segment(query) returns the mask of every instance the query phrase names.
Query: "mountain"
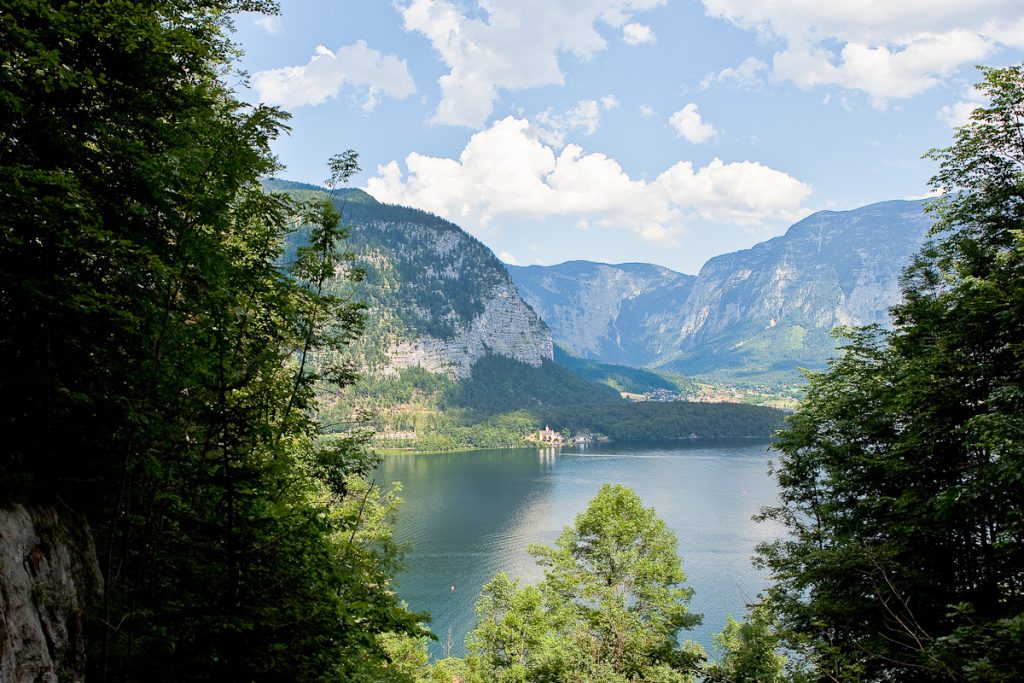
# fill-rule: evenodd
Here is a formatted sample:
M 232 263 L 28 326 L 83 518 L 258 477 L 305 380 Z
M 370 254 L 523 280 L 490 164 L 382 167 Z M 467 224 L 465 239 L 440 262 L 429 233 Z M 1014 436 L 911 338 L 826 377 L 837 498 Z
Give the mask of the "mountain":
M 491 250 L 452 223 L 420 210 L 380 203 L 359 189 L 336 192 L 334 203 L 351 229 L 348 244 L 366 275 L 351 294 L 367 304 L 367 330 L 353 346 L 359 368 L 374 376 L 391 375 L 405 368 L 416 367 L 455 378 L 470 378 L 474 364 L 487 355 L 497 355 L 535 367 L 553 359 L 552 338 L 546 325 L 521 298 L 503 266 Z M 325 196 L 322 188 L 277 180 L 265 183 L 268 190 L 285 191 L 300 199 Z M 307 234 L 300 230 L 292 239 L 291 250 L 303 242 Z M 337 286 L 348 286 L 343 280 Z
M 661 379 L 648 372 L 584 362 L 574 364 L 577 372 L 554 361 L 551 332 L 534 310 L 522 299 L 505 268 L 487 247 L 448 221 L 415 209 L 383 204 L 357 189 L 337 192 L 331 200 L 350 229 L 347 246 L 366 275 L 358 284 L 340 275 L 328 284 L 332 293 L 367 305 L 366 327 L 362 336 L 340 351 L 363 377 L 340 393 L 325 386 L 320 395 L 320 418 L 343 433 L 361 416 L 368 416 L 377 439 L 390 447 L 424 450 L 526 446 L 526 435 L 545 426 L 590 434 L 599 424 L 603 433 L 644 434 L 678 439 L 697 431 L 704 435 L 767 436 L 779 422 L 782 414 L 767 407 L 751 412 L 747 406 L 723 407 L 709 417 L 704 407 L 681 401 L 655 408 L 632 408 L 612 385 L 661 388 Z M 264 183 L 268 191 L 285 192 L 297 200 L 322 200 L 327 194 L 320 187 L 275 180 Z M 300 228 L 290 235 L 282 261 L 292 262 L 298 249 L 309 242 L 309 228 Z M 666 286 L 677 274 L 651 266 L 637 266 Z
M 549 322 L 555 341 L 590 359 L 643 366 L 722 381 L 752 383 L 797 381 L 800 367 L 821 368 L 836 346 L 830 332 L 838 325 L 887 324 L 888 309 L 898 300 L 901 271 L 921 245 L 932 222 L 920 201 L 888 201 L 844 212 L 821 211 L 795 224 L 783 235 L 744 250 L 710 259 L 695 278 L 638 264 L 611 265 L 573 262 L 551 267 L 508 268 L 525 299 Z M 598 301 L 602 315 L 571 315 L 572 306 Z
M 696 278 L 655 265 L 635 263 L 613 265 L 580 261 L 572 261 L 554 266 L 506 266 L 512 279 L 525 299 L 549 326 L 558 343 L 576 355 L 609 363 L 619 363 L 637 366 L 654 362 L 669 350 L 664 344 L 674 341 L 670 331 L 666 337 L 665 322 L 674 321 L 676 311 L 681 310 L 689 296 Z

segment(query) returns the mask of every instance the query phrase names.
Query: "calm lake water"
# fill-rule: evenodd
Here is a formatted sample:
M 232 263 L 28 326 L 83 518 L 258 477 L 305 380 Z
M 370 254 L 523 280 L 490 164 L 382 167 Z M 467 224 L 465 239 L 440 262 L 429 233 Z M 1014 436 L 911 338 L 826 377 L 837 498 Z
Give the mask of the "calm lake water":
M 443 454 L 386 456 L 375 477 L 379 484 L 402 481 L 404 503 L 396 533 L 397 541 L 408 544 L 407 571 L 398 577 L 398 594 L 415 610 L 432 614 L 431 628 L 442 641 L 431 645 L 431 653 L 437 658 L 451 628 L 454 656 L 465 654 L 464 637 L 474 624 L 474 605 L 482 586 L 501 570 L 518 579 L 535 583 L 543 574 L 525 550 L 530 543 L 551 544 L 565 525 L 570 525 L 603 483 L 623 483 L 638 493 L 647 508 L 652 506 L 676 535 L 689 585 L 696 590 L 690 609 L 704 614 L 704 624 L 687 634 L 710 651 L 712 634 L 722 630 L 727 613 L 739 618 L 765 583 L 763 573 L 753 567 L 750 560 L 755 544 L 778 537 L 778 527 L 750 520 L 763 506 L 776 504 L 777 488 L 768 471 L 767 442 L 733 441 L 671 443 L 667 444 L 600 444 L 555 450 L 494 450 Z

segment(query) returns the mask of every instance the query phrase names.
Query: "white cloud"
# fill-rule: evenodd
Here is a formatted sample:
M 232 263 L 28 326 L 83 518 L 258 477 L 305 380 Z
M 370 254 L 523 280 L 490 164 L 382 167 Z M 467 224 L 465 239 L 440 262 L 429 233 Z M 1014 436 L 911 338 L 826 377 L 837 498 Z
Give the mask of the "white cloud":
M 783 172 L 752 162 L 727 163 L 717 159 L 696 170 L 691 162 L 679 161 L 651 181 L 631 179 L 616 160 L 599 153 L 587 153 L 579 145 L 568 144 L 560 152 L 541 141 L 527 120 L 508 117 L 473 135 L 457 159 L 430 157 L 414 153 L 405 158 L 405 173 L 396 160 L 378 167 L 376 176 L 367 181 L 366 190 L 380 201 L 414 206 L 440 215 L 479 235 L 519 221 L 558 221 L 568 227 L 583 228 L 628 229 L 645 240 L 672 246 L 698 220 L 756 228 L 775 221 L 792 221 L 807 213 L 801 206 L 811 192 L 809 186 Z
M 641 105 L 639 109 L 642 117 L 645 118 L 650 118 L 655 114 L 654 109 L 647 105 Z
M 942 196 L 945 192 L 933 188 L 923 193 L 918 194 L 905 197 L 904 199 L 908 201 L 913 201 L 925 199 L 930 199 Z
M 962 31 L 953 31 L 945 34 L 916 36 L 913 41 L 895 52 L 884 45 L 872 47 L 861 43 L 849 42 L 843 47 L 837 64 L 832 53 L 822 49 L 791 48 L 774 56 L 774 78 L 781 80 L 791 80 L 803 89 L 819 85 L 837 85 L 847 89 L 863 91 L 869 96 L 874 107 L 883 109 L 890 99 L 905 99 L 919 94 L 942 82 L 939 76 L 949 74 L 962 64 L 977 62 L 987 55 L 991 47 L 991 43 L 979 35 Z
M 984 98 L 977 90 L 971 89 L 965 93 L 961 99 L 951 105 L 944 105 L 938 114 L 938 118 L 943 121 L 952 128 L 963 126 L 968 123 L 975 109 L 984 104 Z
M 365 41 L 360 40 L 351 45 L 342 47 L 335 52 L 321 45 L 316 48 L 314 55 L 306 65 L 280 68 L 258 72 L 252 76 L 252 83 L 262 102 L 289 107 L 320 104 L 339 95 L 346 85 L 365 89 L 365 99 L 362 106 L 365 111 L 372 111 L 379 103 L 382 95 L 402 99 L 417 91 L 405 61 L 393 55 L 385 55 L 367 45 Z
M 753 57 L 749 57 L 735 68 L 726 68 L 717 73 L 708 74 L 701 82 L 701 88 L 706 89 L 715 83 L 732 83 L 742 88 L 753 89 L 762 84 L 760 72 L 768 69 L 768 65 L 759 59 Z
M 520 264 L 515 257 L 510 253 L 506 251 L 502 251 L 497 255 L 500 260 L 504 263 L 510 265 L 517 266 Z
M 556 115 L 549 109 L 535 116 L 538 125 L 534 126 L 534 132 L 546 143 L 554 147 L 561 148 L 564 144 L 566 134 L 573 130 L 580 130 L 586 135 L 592 135 L 597 131 L 600 125 L 600 109 L 597 100 L 580 100 L 574 108 L 560 115 Z
M 613 95 L 608 95 L 601 98 L 602 107 L 606 110 L 616 109 L 621 105 L 617 98 Z
M 433 120 L 437 123 L 480 128 L 486 123 L 500 90 L 515 90 L 545 85 L 561 85 L 565 80 L 558 60 L 562 54 L 569 53 L 584 61 L 607 47 L 606 41 L 597 30 L 598 23 L 617 28 L 626 26 L 633 13 L 665 4 L 665 0 L 576 0 L 572 2 L 545 0 L 477 0 L 476 4 L 451 0 L 411 0 L 399 6 L 405 29 L 423 34 L 450 69 L 440 78 L 441 98 Z
M 649 25 L 637 23 L 631 23 L 623 26 L 623 41 L 630 45 L 638 45 L 656 42 L 656 37 Z
M 272 15 L 256 15 L 253 19 L 253 23 L 264 30 L 271 35 L 275 35 L 281 32 L 283 26 L 282 21 L 280 16 Z
M 867 94 L 874 108 L 884 108 L 889 100 L 911 98 L 933 87 L 958 68 L 982 61 L 1001 45 L 1024 46 L 1024 21 L 1019 0 L 899 0 L 859 0 L 855 2 L 809 2 L 805 0 L 703 0 L 707 14 L 758 32 L 763 37 L 780 42 L 784 47 L 774 54 L 772 76 L 777 80 L 788 80 L 806 89 L 818 86 L 834 86 Z
M 671 115 L 669 122 L 676 131 L 677 136 L 685 138 L 689 142 L 697 144 L 705 142 L 715 135 L 715 128 L 710 124 L 702 120 L 696 104 L 691 102 L 686 105 L 680 110 Z
M 952 128 L 956 128 L 966 125 L 970 120 L 971 116 L 978 105 L 978 103 L 962 100 L 950 105 L 943 106 L 939 113 L 939 118 Z

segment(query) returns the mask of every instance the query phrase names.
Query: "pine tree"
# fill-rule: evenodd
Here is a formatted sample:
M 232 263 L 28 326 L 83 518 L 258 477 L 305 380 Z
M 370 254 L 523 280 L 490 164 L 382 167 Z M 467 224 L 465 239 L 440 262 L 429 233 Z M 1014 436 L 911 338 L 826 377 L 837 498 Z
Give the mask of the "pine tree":
M 765 515 L 784 523 L 793 535 L 761 550 L 776 579 L 772 592 L 793 650 L 802 654 L 814 680 L 1020 680 L 1024 673 L 1019 647 L 1024 625 L 1024 301 L 1024 69 L 984 69 L 980 91 L 988 100 L 957 133 L 953 146 L 928 153 L 941 164 L 932 185 L 947 193 L 928 208 L 937 218 L 930 243 L 905 274 L 902 303 L 893 309 L 895 329 L 853 332 L 843 354 L 826 373 L 812 377 L 806 399 L 781 435 L 778 473 L 783 505 Z

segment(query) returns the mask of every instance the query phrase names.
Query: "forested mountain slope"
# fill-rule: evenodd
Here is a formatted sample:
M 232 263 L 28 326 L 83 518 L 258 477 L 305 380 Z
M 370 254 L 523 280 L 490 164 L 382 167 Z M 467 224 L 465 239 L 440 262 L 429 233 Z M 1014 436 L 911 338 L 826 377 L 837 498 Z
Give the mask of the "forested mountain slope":
M 450 222 L 419 210 L 380 203 L 360 190 L 338 190 L 333 203 L 351 229 L 347 246 L 357 254 L 355 264 L 365 269 L 365 279 L 351 291 L 354 298 L 368 305 L 367 327 L 364 335 L 352 345 L 360 371 L 376 376 L 391 374 L 405 367 L 419 367 L 458 378 L 469 377 L 474 363 L 486 355 L 499 355 L 537 367 L 552 357 L 552 342 L 547 327 L 520 297 L 501 263 L 486 246 Z M 268 189 L 286 191 L 299 198 L 322 196 L 325 190 L 307 185 L 276 180 L 265 183 Z M 292 250 L 301 243 L 307 233 L 300 231 L 293 237 Z

